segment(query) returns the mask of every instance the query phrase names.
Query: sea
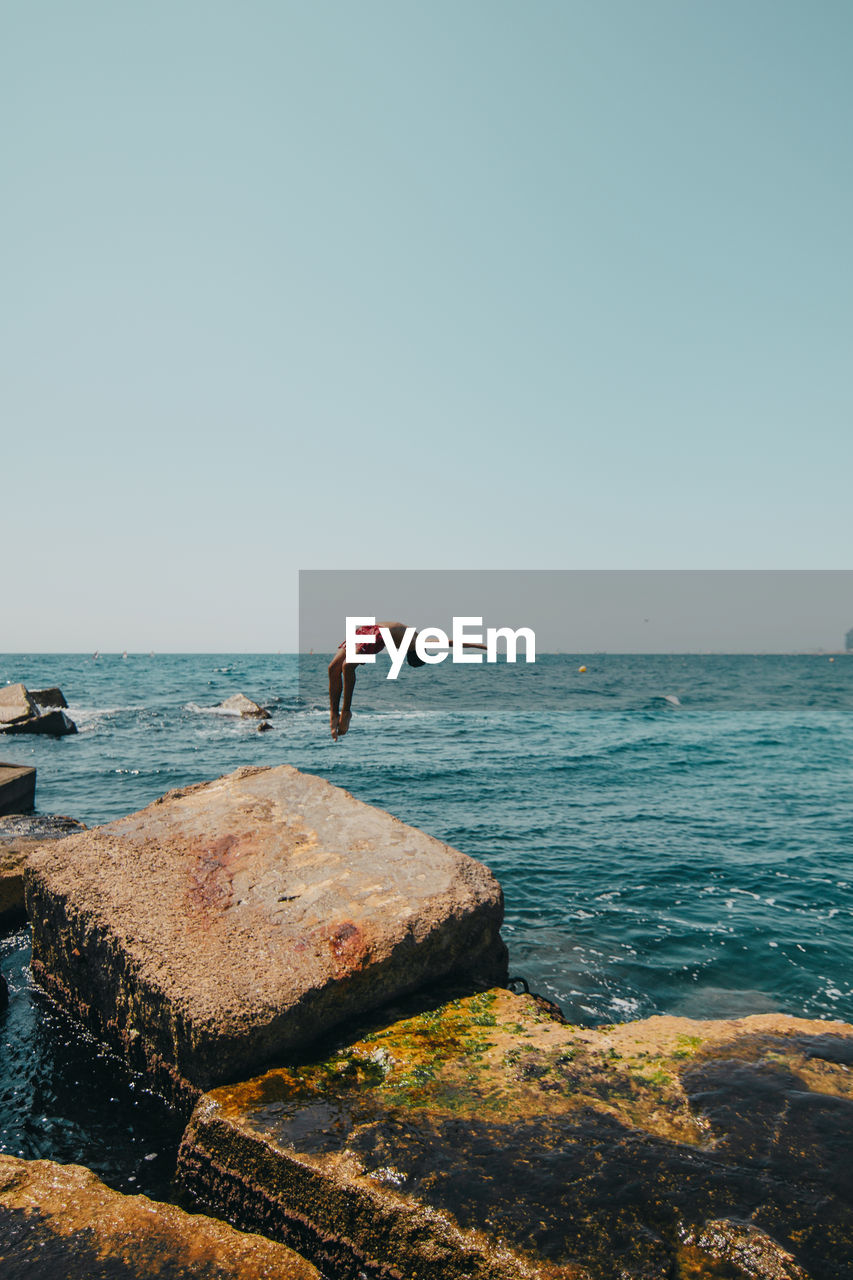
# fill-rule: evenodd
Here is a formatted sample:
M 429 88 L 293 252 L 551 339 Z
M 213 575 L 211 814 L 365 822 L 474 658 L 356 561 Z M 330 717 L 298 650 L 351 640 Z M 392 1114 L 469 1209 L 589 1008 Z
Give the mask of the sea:
M 0 759 L 38 767 L 37 810 L 98 825 L 138 809 L 172 788 L 211 779 L 244 765 L 289 764 L 319 775 L 488 864 L 504 887 L 510 972 L 559 1005 L 573 1023 L 600 1024 L 664 1013 L 700 1018 L 779 1012 L 812 1018 L 853 1020 L 853 655 L 540 655 L 534 664 L 452 664 L 403 670 L 397 681 L 386 680 L 387 660 L 358 673 L 350 733 L 334 743 L 328 726 L 325 655 L 126 654 L 0 656 L 0 682 L 62 687 L 79 733 L 64 738 L 0 737 Z M 182 1121 L 117 1059 L 56 1010 L 31 981 L 28 928 L 0 935 L 0 962 L 10 990 L 9 1008 L 0 1015 L 0 1151 L 86 1164 L 113 1186 L 168 1198 Z M 271 710 L 271 732 L 217 709 L 217 704 L 239 691 Z

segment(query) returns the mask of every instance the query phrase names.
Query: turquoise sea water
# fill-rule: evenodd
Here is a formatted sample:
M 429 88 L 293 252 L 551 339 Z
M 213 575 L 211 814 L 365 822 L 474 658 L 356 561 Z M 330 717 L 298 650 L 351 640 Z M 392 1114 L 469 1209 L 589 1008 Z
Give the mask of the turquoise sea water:
M 289 763 L 322 776 L 488 863 L 503 884 L 511 968 L 578 1022 L 610 1021 L 667 1012 L 699 1017 L 770 1011 L 853 1021 L 853 656 L 543 656 L 532 666 L 405 668 L 397 682 L 386 681 L 382 665 L 359 674 L 351 733 L 335 745 L 328 732 L 323 658 L 268 655 L 49 656 L 0 657 L 0 680 L 63 687 L 80 732 L 75 738 L 0 738 L 0 757 L 38 767 L 37 808 L 97 824 L 138 808 L 168 790 L 251 764 Z M 157 1104 L 132 1097 L 130 1155 L 118 1172 L 73 1108 L 66 1095 L 72 1078 L 86 1094 L 82 1063 L 94 1052 L 45 1006 L 27 982 L 27 931 L 0 939 L 0 956 L 14 996 L 9 1012 L 0 1016 L 0 1147 L 29 1155 L 76 1150 L 119 1185 L 129 1178 L 153 1188 L 169 1162 L 157 1135 L 169 1127 Z M 238 690 L 272 709 L 271 733 L 210 709 Z M 57 1061 L 57 1040 L 76 1045 L 74 1062 Z M 125 1126 L 129 1094 L 113 1087 Z M 105 1059 L 99 1098 L 116 1068 Z M 62 1093 L 63 1124 L 50 1118 Z

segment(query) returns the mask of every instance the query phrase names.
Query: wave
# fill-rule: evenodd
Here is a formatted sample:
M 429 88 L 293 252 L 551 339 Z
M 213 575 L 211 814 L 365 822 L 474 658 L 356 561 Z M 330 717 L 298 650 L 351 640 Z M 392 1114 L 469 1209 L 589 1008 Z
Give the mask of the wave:
M 118 715 L 136 712 L 144 712 L 148 709 L 145 704 L 120 705 L 108 707 L 91 707 L 72 705 L 67 706 L 66 713 L 75 724 L 79 731 L 87 731 L 98 725 L 101 721 L 110 719 Z

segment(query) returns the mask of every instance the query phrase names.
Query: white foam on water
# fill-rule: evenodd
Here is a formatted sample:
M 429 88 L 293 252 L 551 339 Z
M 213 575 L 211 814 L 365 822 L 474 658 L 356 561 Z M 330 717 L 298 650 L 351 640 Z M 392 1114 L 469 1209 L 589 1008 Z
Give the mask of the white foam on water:
M 71 705 L 65 710 L 67 715 L 74 723 L 79 731 L 86 731 L 95 727 L 103 720 L 107 720 L 116 715 L 132 712 L 144 711 L 146 708 L 144 704 L 129 705 L 100 708 L 84 707 Z
M 640 1008 L 640 1001 L 634 998 L 612 997 L 609 1002 L 610 1007 L 620 1014 L 631 1015 L 636 1013 Z
M 184 710 L 194 714 L 210 715 L 233 720 L 242 718 L 239 711 L 232 709 L 219 706 L 207 707 L 202 707 L 192 701 L 184 705 Z

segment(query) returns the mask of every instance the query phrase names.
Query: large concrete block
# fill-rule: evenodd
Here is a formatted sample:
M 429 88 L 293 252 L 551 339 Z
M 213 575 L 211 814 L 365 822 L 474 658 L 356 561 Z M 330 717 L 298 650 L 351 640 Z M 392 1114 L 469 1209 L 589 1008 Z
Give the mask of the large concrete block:
M 339 1280 L 393 1276 L 414 1280 L 731 1280 L 849 1280 L 853 1255 L 853 1080 L 853 1026 L 768 1015 L 712 1023 L 665 1017 L 608 1027 L 579 1029 L 550 1020 L 531 998 L 495 989 L 376 1027 L 327 1056 L 212 1091 L 199 1101 L 182 1143 L 177 1172 L 198 1201 L 242 1225 L 303 1242 L 301 1250 Z
M 506 952 L 499 933 L 503 906 L 500 886 L 487 867 L 318 778 L 284 766 L 274 769 L 245 768 L 215 782 L 171 793 L 138 813 L 31 854 L 26 875 L 27 908 L 33 927 L 33 973 L 52 995 L 100 1034 L 118 1043 L 134 1064 L 177 1086 L 203 1088 L 252 1073 L 264 1063 L 294 1053 L 330 1028 L 405 993 L 459 972 L 482 984 L 505 978 Z
M 0 1153 L 0 1275 L 15 1280 L 188 1280 L 321 1280 L 316 1269 L 285 1246 L 259 1236 L 242 1233 L 221 1222 L 140 1196 L 125 1196 L 106 1187 L 93 1173 L 83 1167 L 43 1161 L 24 1161 Z

